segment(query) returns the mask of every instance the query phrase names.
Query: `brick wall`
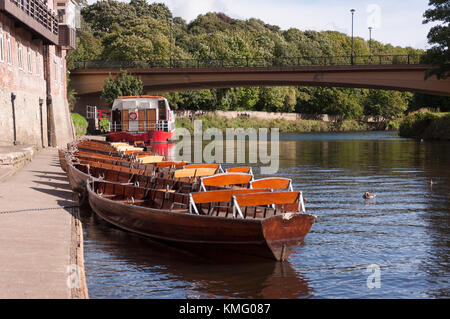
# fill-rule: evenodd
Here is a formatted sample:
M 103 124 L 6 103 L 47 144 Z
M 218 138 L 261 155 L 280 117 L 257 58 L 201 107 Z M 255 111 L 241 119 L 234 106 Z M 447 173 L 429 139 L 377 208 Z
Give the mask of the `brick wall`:
M 72 139 L 73 133 L 66 94 L 65 50 L 60 50 L 55 46 L 49 46 L 50 80 L 50 92 L 52 99 L 53 116 L 47 119 L 47 88 L 44 76 L 44 45 L 41 39 L 33 39 L 29 29 L 18 27 L 13 19 L 0 12 L 0 128 L 0 140 L 12 143 L 14 139 L 14 125 L 16 129 L 16 141 L 20 144 L 32 144 L 40 146 L 50 144 L 47 137 L 48 123 L 54 132 L 53 137 L 50 141 L 53 145 L 63 145 Z M 15 96 L 14 102 L 15 122 L 13 118 L 13 103 L 11 97 L 12 92 Z

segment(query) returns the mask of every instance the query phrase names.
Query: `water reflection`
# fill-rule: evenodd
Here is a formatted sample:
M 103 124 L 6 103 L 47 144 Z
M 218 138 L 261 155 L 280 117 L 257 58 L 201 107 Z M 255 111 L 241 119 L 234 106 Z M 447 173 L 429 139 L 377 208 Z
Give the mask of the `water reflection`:
M 311 296 L 311 292 L 305 279 L 287 261 L 283 263 L 267 260 L 247 258 L 229 253 L 221 252 L 216 255 L 206 252 L 202 253 L 191 249 L 177 247 L 132 234 L 110 226 L 88 209 L 83 209 L 82 218 L 85 234 L 85 242 L 94 243 L 107 255 L 107 263 L 104 255 L 97 252 L 88 253 L 86 267 L 88 287 L 95 297 L 122 298 L 272 298 L 307 298 Z M 106 269 L 95 267 L 97 263 L 104 265 Z M 111 267 L 115 270 L 112 274 Z

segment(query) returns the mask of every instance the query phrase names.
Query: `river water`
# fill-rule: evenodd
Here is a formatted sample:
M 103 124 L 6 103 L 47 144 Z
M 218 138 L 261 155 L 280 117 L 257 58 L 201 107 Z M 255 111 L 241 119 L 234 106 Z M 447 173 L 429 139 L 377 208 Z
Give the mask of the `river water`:
M 280 163 L 279 176 L 292 178 L 295 189 L 303 191 L 307 201 L 307 211 L 318 216 L 304 243 L 292 254 L 287 262 L 273 262 L 269 260 L 236 262 L 206 258 L 190 251 L 179 249 L 111 227 L 88 210 L 82 211 L 86 278 L 90 298 L 437 298 L 450 297 L 450 266 L 449 261 L 450 239 L 450 142 L 424 142 L 399 138 L 395 132 L 284 135 L 280 137 Z M 378 195 L 372 200 L 365 200 L 361 197 L 366 190 Z

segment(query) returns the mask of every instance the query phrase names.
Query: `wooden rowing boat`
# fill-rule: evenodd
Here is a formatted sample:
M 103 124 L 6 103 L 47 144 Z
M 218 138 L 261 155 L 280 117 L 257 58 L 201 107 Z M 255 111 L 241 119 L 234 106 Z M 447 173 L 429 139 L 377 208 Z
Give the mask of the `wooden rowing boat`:
M 67 169 L 66 152 L 65 153 L 62 149 L 58 149 L 58 156 L 61 169 L 65 172 L 67 172 Z
M 90 206 L 99 217 L 116 226 L 132 232 L 170 242 L 186 244 L 218 250 L 225 249 L 277 260 L 285 260 L 303 241 L 315 220 L 316 216 L 299 212 L 291 207 L 301 207 L 298 192 L 289 192 L 273 193 L 262 190 L 218 190 L 221 194 L 210 192 L 183 194 L 95 180 L 90 180 L 87 184 L 87 188 Z M 218 204 L 216 202 L 232 198 L 232 201 Z M 280 208 L 266 207 L 268 202 Z M 238 209 L 240 214 L 232 214 Z M 242 213 L 243 209 L 250 212 Z M 289 210 L 283 209 L 287 205 Z
M 113 183 L 117 183 L 133 185 L 137 185 L 141 187 L 159 189 L 167 191 L 186 193 L 199 191 L 200 187 L 200 184 L 194 180 L 188 181 L 184 179 L 169 179 L 161 178 L 147 172 L 136 169 L 100 163 L 83 164 L 69 163 L 70 170 L 69 174 L 69 182 L 73 190 L 83 195 L 86 190 L 86 181 L 90 178 L 94 178 Z

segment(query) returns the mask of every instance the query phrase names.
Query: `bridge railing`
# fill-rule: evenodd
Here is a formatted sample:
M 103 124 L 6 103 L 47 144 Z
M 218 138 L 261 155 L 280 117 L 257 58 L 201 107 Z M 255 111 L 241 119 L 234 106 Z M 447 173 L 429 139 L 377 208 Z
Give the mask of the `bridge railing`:
M 255 58 L 216 59 L 199 59 L 159 60 L 133 61 L 84 61 L 74 62 L 74 69 L 114 69 L 119 68 L 123 69 L 156 68 L 223 68 L 246 67 L 283 67 L 306 66 L 363 65 L 385 65 L 408 64 L 420 64 L 422 55 L 370 55 L 368 56 L 352 56 L 336 56 L 302 57 Z

